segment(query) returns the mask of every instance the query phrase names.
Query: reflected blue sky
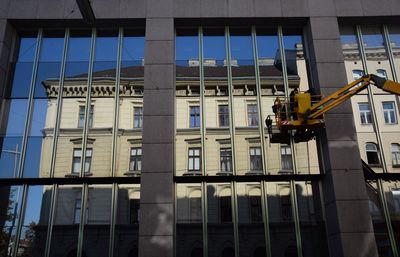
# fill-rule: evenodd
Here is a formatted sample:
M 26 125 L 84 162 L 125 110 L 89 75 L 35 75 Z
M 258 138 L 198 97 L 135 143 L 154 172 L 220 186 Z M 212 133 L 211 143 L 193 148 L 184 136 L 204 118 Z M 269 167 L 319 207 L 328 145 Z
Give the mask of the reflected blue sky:
M 198 36 L 178 36 L 176 39 L 176 61 L 182 61 L 198 58 Z M 253 56 L 252 41 L 251 36 L 231 36 L 231 53 L 232 59 L 241 60 L 252 60 Z M 221 60 L 225 59 L 225 40 L 224 36 L 204 36 L 203 40 L 204 58 L 208 58 L 212 59 Z M 278 48 L 278 41 L 277 36 L 257 36 L 258 57 L 268 57 L 273 58 L 276 56 L 276 52 Z M 284 41 L 285 49 L 296 49 L 296 45 L 302 42 L 302 37 L 299 35 L 290 35 L 288 36 L 284 36 Z
M 36 44 L 36 38 L 21 38 L 20 43 L 20 48 L 18 57 L 18 61 L 21 62 L 30 62 L 34 61 L 35 52 Z

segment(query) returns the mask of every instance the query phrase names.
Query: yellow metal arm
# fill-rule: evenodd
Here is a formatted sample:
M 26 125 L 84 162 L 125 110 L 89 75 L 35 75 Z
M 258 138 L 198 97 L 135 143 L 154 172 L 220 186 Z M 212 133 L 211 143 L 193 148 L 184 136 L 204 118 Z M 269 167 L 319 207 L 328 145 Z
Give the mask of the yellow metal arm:
M 309 114 L 307 119 L 315 119 L 333 108 L 339 105 L 354 95 L 367 88 L 371 84 L 387 92 L 393 93 L 399 95 L 400 95 L 400 84 L 380 77 L 372 74 L 370 74 L 362 77 L 351 83 L 339 90 L 324 98 L 319 102 L 311 106 Z

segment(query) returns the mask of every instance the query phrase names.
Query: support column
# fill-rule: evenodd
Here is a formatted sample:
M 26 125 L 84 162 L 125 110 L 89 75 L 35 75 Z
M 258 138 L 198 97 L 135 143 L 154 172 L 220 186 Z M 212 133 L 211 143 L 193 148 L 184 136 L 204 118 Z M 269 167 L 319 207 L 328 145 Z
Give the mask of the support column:
M 370 212 L 368 206 L 368 200 L 362 168 L 356 133 L 350 100 L 325 115 L 326 128 L 321 137 L 324 166 L 326 174 L 323 180 L 324 200 L 330 256 L 343 257 L 359 256 L 364 257 L 378 257 Z M 312 80 L 315 87 L 319 88 L 322 94 L 326 96 L 347 84 L 346 73 L 341 45 L 339 28 L 336 17 L 311 17 L 307 27 L 308 43 L 310 50 L 310 62 L 313 76 Z
M 174 25 L 172 18 L 147 18 L 146 23 L 144 97 L 144 118 L 142 147 L 143 151 L 143 163 L 141 177 L 141 196 L 139 232 L 139 257 L 157 257 L 161 256 L 174 257 L 173 237 L 174 227 L 174 185 L 173 181 L 174 163 L 175 120 L 174 116 L 175 96 L 175 63 Z

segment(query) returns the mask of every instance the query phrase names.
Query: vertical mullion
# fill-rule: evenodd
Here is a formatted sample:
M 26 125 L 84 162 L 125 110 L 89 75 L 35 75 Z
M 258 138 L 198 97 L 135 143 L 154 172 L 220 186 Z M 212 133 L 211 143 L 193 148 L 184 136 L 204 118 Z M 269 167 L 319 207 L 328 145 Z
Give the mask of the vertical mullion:
M 207 175 L 206 168 L 206 162 L 205 139 L 206 129 L 204 104 L 205 98 L 204 65 L 204 58 L 203 35 L 203 28 L 199 26 L 198 35 L 199 54 L 200 90 L 200 110 L 201 122 L 200 126 L 201 132 L 201 150 L 202 148 L 201 157 L 201 166 L 203 176 Z M 201 200 L 202 206 L 202 228 L 203 250 L 203 257 L 208 257 L 208 239 L 207 235 L 208 231 L 207 224 L 207 189 L 206 182 L 202 182 L 201 187 L 202 185 L 202 202 Z
M 208 217 L 207 194 L 207 184 L 206 182 L 202 182 L 202 217 L 203 227 L 202 225 L 203 231 L 203 257 L 207 257 L 208 255 L 208 234 L 207 236 L 208 230 Z
M 120 88 L 120 80 L 121 64 L 123 37 L 123 28 L 119 28 L 118 41 L 117 59 L 116 74 L 115 88 L 114 107 L 114 119 L 113 128 L 112 132 L 113 136 L 112 142 L 111 175 L 113 177 L 115 176 L 117 159 L 117 152 L 116 150 L 118 133 L 119 129 L 118 122 L 119 122 L 120 100 L 119 96 Z
M 380 130 L 376 113 L 375 104 L 375 102 L 373 96 L 373 92 L 371 89 L 371 85 L 368 85 L 367 91 L 368 99 L 371 108 L 374 130 L 376 137 L 379 149 L 378 150 L 379 155 L 381 159 L 383 172 L 386 173 L 388 172 L 387 169 L 385 157 L 383 151 L 383 144 Z M 362 37 L 362 33 L 361 29 L 359 25 L 357 25 L 356 28 L 356 34 L 359 46 L 359 49 L 362 62 L 365 75 L 366 74 L 368 74 L 368 69 L 366 56 L 363 39 Z
M 21 232 L 23 226 L 26 209 L 26 205 L 28 190 L 28 186 L 29 185 L 25 184 L 23 186 L 23 193 L 21 199 L 21 205 L 18 217 L 18 221 L 15 238 L 14 243 L 14 247 L 12 250 L 12 257 L 17 257 L 19 245 L 20 240 Z
M 292 180 L 290 182 L 291 197 L 291 201 L 293 216 L 294 220 L 296 237 L 297 251 L 297 255 L 298 257 L 302 257 L 303 255 L 302 247 L 301 234 L 300 226 L 299 221 L 299 215 L 297 201 L 297 194 L 295 182 L 296 181 Z
M 284 87 L 286 102 L 290 101 L 289 92 L 289 85 L 287 71 L 286 61 L 285 54 L 285 50 L 283 38 L 283 34 L 282 27 L 278 25 L 278 33 L 280 53 L 281 58 L 282 62 L 282 68 Z M 297 174 L 297 169 L 295 151 L 295 142 L 293 137 L 290 133 L 290 139 L 291 157 L 293 172 L 295 174 Z M 286 104 L 286 116 L 289 117 L 289 113 L 290 107 L 289 109 L 289 104 Z
M 204 67 L 203 58 L 204 60 L 203 51 L 203 31 L 202 27 L 199 27 L 198 34 L 199 56 L 200 88 L 200 112 L 201 122 L 200 126 L 201 138 L 201 168 L 202 174 L 203 176 L 207 174 L 206 169 L 206 164 L 205 139 L 204 141 L 205 135 L 205 111 L 204 104 L 205 96 Z
M 112 190 L 111 209 L 110 225 L 109 244 L 109 257 L 113 257 L 114 255 L 114 244 L 115 236 L 114 238 L 115 232 L 115 227 L 116 219 L 118 204 L 118 185 L 117 183 L 113 183 L 112 186 Z
M 394 81 L 398 82 L 398 76 L 397 78 L 396 68 L 394 60 L 393 52 L 391 44 L 390 37 L 387 25 L 383 25 L 383 30 L 385 43 L 386 47 L 386 51 L 388 55 L 392 73 L 393 79 Z M 396 95 L 393 96 L 395 97 L 397 104 L 398 108 L 398 112 L 400 115 L 400 96 Z
M 377 179 L 377 187 L 379 196 L 383 209 L 383 211 L 389 238 L 391 244 L 391 248 L 393 253 L 393 257 L 399 257 L 398 251 L 396 243 L 396 239 L 394 235 L 391 220 L 389 209 L 387 205 L 387 201 L 385 196 L 383 187 L 382 183 L 382 179 Z
M 239 236 L 238 221 L 238 217 L 237 198 L 237 193 L 236 186 L 237 182 L 236 181 L 232 181 L 231 184 L 231 193 L 232 219 L 234 231 L 234 241 L 235 257 L 240 257 L 239 250 L 240 252 L 239 245 Z
M 52 188 L 51 203 L 50 201 L 49 215 L 48 224 L 46 241 L 45 248 L 45 252 L 44 257 L 49 257 L 50 255 L 51 246 L 53 227 L 55 217 L 55 213 L 58 190 L 58 186 L 57 184 L 53 184 Z
M 263 174 L 266 175 L 267 173 L 267 160 L 266 155 L 267 153 L 265 147 L 265 135 L 263 118 L 262 111 L 262 95 L 261 86 L 260 75 L 259 66 L 258 51 L 256 37 L 256 30 L 255 26 L 252 26 L 252 37 L 253 53 L 253 57 L 255 61 L 256 90 L 257 98 L 257 105 L 258 115 L 259 125 L 258 123 L 260 137 L 261 149 L 261 153 L 263 170 Z
M 81 151 L 80 176 L 84 178 L 85 172 L 86 151 L 87 147 L 87 137 L 89 126 L 89 120 L 91 104 L 91 97 L 92 77 L 94 61 L 95 48 L 96 34 L 96 29 L 94 28 L 92 29 L 91 48 L 90 57 L 89 59 L 88 76 L 86 101 L 84 119 L 84 124 L 82 136 L 82 144 L 81 148 L 82 152 Z M 92 154 L 93 156 L 93 152 L 92 150 Z
M 232 161 L 232 169 L 233 175 L 236 175 L 236 166 L 235 162 L 236 162 L 235 140 L 234 116 L 233 97 L 234 88 L 232 80 L 231 54 L 230 43 L 230 35 L 229 28 L 227 25 L 225 28 L 225 39 L 226 59 L 227 65 L 228 83 L 229 99 L 228 103 L 229 107 L 229 125 L 231 141 Z
M 57 105 L 56 120 L 53 132 L 53 136 L 52 147 L 50 167 L 49 175 L 51 178 L 54 177 L 57 148 L 59 131 L 60 127 L 61 118 L 63 93 L 65 74 L 66 62 L 68 50 L 68 46 L 70 33 L 69 29 L 67 28 L 65 32 L 64 40 L 63 53 L 61 64 L 61 67 L 59 79 L 59 86 L 57 100 Z
M 264 224 L 264 231 L 266 251 L 266 257 L 272 257 L 270 239 L 269 220 L 268 206 L 267 193 L 267 184 L 265 181 L 261 181 L 261 190 L 262 208 L 262 212 Z
M 227 52 L 226 56 L 227 64 L 228 84 L 229 98 L 229 122 L 231 142 L 232 160 L 232 170 L 234 175 L 237 175 L 236 168 L 236 162 L 235 139 L 235 129 L 234 108 L 233 104 L 234 104 L 233 98 L 234 88 L 232 78 L 231 56 L 230 37 L 230 33 L 229 28 L 227 25 L 225 28 L 225 36 L 226 52 Z M 231 190 L 232 194 L 231 196 L 232 214 L 232 218 L 234 229 L 234 241 L 235 257 L 239 257 L 239 247 L 238 243 L 239 241 L 237 217 L 236 198 L 236 182 L 231 182 Z
M 81 195 L 81 207 L 80 220 L 78 236 L 77 253 L 77 257 L 81 257 L 82 255 L 83 245 L 84 233 L 84 229 L 86 217 L 87 200 L 88 192 L 88 184 L 86 183 L 84 184 L 83 185 Z
M 43 30 L 39 29 L 37 37 L 36 45 L 35 54 L 32 73 L 27 108 L 27 114 L 24 125 L 24 129 L 22 141 L 21 154 L 19 162 L 19 167 L 17 177 L 22 179 L 25 161 L 25 156 L 27 144 L 27 139 L 29 135 L 30 125 L 31 124 L 30 120 L 33 113 L 33 107 L 32 109 L 36 81 L 38 66 L 39 59 L 40 57 L 40 53 L 41 43 L 43 35 Z

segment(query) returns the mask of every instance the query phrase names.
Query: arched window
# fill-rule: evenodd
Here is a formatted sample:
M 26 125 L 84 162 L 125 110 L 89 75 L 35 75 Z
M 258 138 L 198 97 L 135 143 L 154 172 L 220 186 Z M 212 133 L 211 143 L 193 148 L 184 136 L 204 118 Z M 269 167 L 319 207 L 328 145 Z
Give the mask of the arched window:
M 364 75 L 364 71 L 362 70 L 352 70 L 353 79 L 356 80 L 360 78 Z
M 189 200 L 190 222 L 193 223 L 201 222 L 201 217 L 202 219 L 201 212 L 201 190 L 197 190 L 197 189 L 191 192 L 189 196 Z
M 376 144 L 374 143 L 366 143 L 366 148 L 367 160 L 368 164 L 375 165 L 380 165 L 380 160 L 378 154 L 378 148 Z
M 385 69 L 377 69 L 376 72 L 376 74 L 380 77 L 387 79 L 387 73 Z
M 392 159 L 392 163 L 393 167 L 400 167 L 400 144 L 394 143 L 392 143 L 391 146 Z

